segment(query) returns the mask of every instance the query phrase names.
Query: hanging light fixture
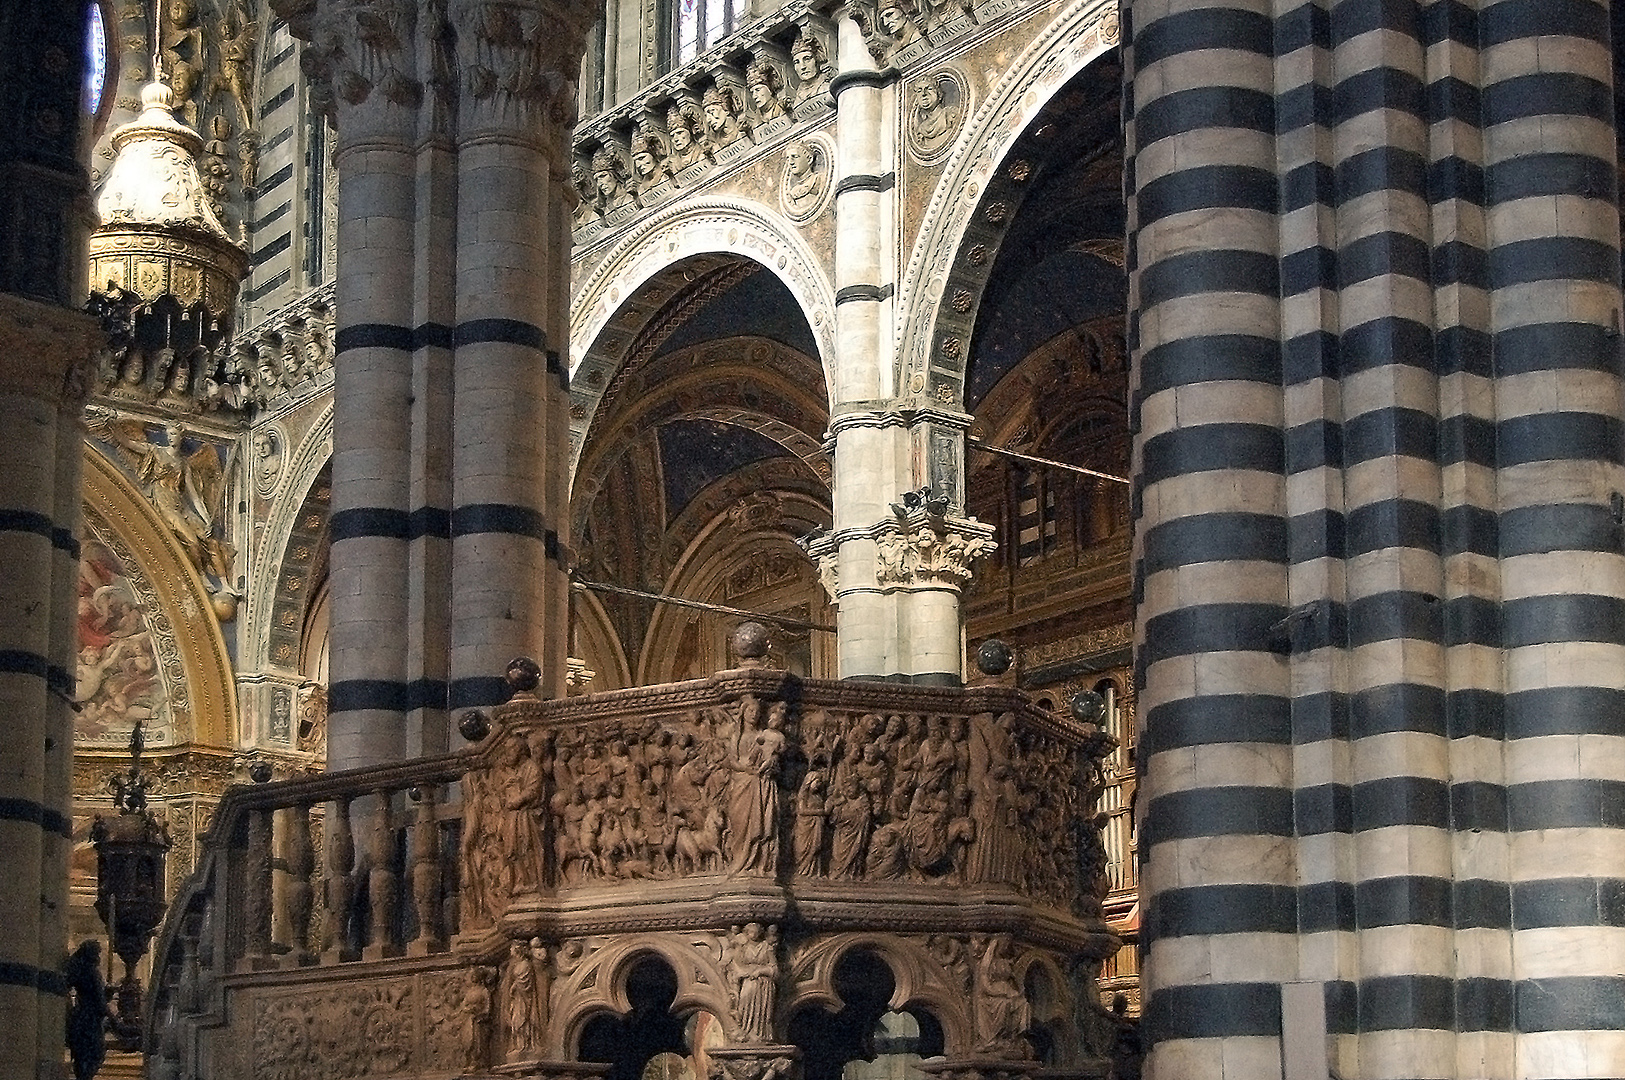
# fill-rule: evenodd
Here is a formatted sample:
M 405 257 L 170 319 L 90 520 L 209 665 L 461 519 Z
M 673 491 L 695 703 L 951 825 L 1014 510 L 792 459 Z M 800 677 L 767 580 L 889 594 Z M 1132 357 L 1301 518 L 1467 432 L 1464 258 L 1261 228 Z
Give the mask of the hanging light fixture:
M 96 817 L 90 835 L 97 857 L 97 898 L 94 907 L 108 929 L 112 950 L 124 963 L 124 977 L 115 990 L 116 1011 L 111 1020 L 116 1048 L 123 1050 L 139 1049 L 143 987 L 135 972 L 166 912 L 164 884 L 166 855 L 172 843 L 165 826 L 147 807 L 148 780 L 140 768 L 145 735 L 139 719 L 130 736 L 131 763 L 127 775 L 111 777 L 118 814 L 110 818 Z

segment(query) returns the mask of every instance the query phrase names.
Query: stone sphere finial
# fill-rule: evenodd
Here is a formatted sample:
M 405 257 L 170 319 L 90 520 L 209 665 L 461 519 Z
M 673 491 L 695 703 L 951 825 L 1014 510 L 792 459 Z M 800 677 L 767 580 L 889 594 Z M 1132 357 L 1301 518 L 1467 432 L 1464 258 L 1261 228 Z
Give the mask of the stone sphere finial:
M 770 646 L 769 630 L 762 624 L 751 620 L 740 624 L 731 633 L 729 641 L 731 651 L 743 662 L 760 662 L 768 653 Z
M 510 688 L 516 693 L 527 694 L 533 692 L 539 684 L 541 675 L 540 666 L 533 658 L 521 656 L 511 661 L 506 670 L 506 680 Z
M 994 677 L 1006 674 L 1013 662 L 1013 653 L 1009 646 L 1000 639 L 990 638 L 982 643 L 975 652 L 975 663 L 977 668 L 983 675 Z
M 490 720 L 483 711 L 478 709 L 470 709 L 463 713 L 458 722 L 458 729 L 463 738 L 470 742 L 479 742 L 489 735 L 491 728 Z
M 1102 695 L 1092 690 L 1085 690 L 1077 693 L 1071 698 L 1070 706 L 1073 717 L 1081 723 L 1090 724 L 1099 724 L 1104 717 L 1106 702 Z

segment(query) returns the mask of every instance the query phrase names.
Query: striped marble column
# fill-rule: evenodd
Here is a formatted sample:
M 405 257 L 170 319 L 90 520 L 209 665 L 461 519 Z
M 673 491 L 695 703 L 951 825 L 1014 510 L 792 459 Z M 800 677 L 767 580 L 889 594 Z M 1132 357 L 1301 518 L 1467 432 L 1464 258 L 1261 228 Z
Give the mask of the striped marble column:
M 1145 760 L 1146 1008 L 1154 1076 L 1281 1075 L 1284 1063 L 1319 1059 L 1343 1078 L 1619 1076 L 1625 1069 L 1616 863 L 1625 840 L 1618 736 L 1625 637 L 1617 183 L 1607 5 L 1584 0 L 1174 4 L 1141 0 L 1127 14 L 1131 333 L 1135 351 L 1136 555 Z
M 1125 94 L 1130 244 L 1130 344 L 1135 356 L 1133 398 L 1137 666 L 1143 687 L 1141 886 L 1149 904 L 1143 973 L 1151 1071 L 1159 1077 L 1279 1076 L 1280 986 L 1298 975 L 1293 827 L 1292 671 L 1274 642 L 1289 611 L 1287 493 L 1279 337 L 1283 334 L 1272 59 L 1274 25 L 1267 2 L 1204 7 L 1137 2 L 1125 10 L 1125 56 L 1131 72 Z
M 833 532 L 837 562 L 837 648 L 839 677 L 888 677 L 906 673 L 908 643 L 902 635 L 899 593 L 883 591 L 878 580 L 877 544 L 870 534 L 911 484 L 902 419 L 889 408 L 896 390 L 891 369 L 890 329 L 895 285 L 886 229 L 897 182 L 884 144 L 887 101 L 895 96 L 896 71 L 878 69 L 866 48 L 857 22 L 849 16 L 838 21 L 838 69 L 830 85 L 838 109 L 835 202 L 837 232 L 835 244 L 836 334 L 830 432 L 833 437 Z
M 0 405 L 7 431 L 0 443 L 0 732 L 0 968 L 0 1076 L 55 1077 L 64 1075 L 68 890 L 67 874 L 72 842 L 70 790 L 77 592 L 83 432 L 80 416 L 100 339 L 94 322 L 82 313 L 88 277 L 86 247 L 91 216 L 84 154 L 88 119 L 82 115 L 83 43 L 89 5 L 81 0 L 8 4 L 0 21 L 0 237 Z
M 1621 549 L 1621 520 L 1625 517 L 1620 370 L 1620 237 L 1608 4 L 1587 0 L 1504 0 L 1482 5 L 1478 21 L 1489 310 L 1493 364 L 1494 430 L 1504 686 L 1506 841 L 1511 889 L 1510 1011 L 1516 1038 L 1512 1075 L 1523 1079 L 1625 1075 L 1625 941 L 1617 903 L 1625 853 L 1625 562 Z
M 415 37 L 415 3 L 382 4 L 374 16 L 387 20 L 399 50 L 392 52 L 364 43 L 355 8 L 333 5 L 323 11 L 328 46 L 323 58 L 337 68 L 328 73 L 337 87 L 338 257 L 336 295 L 330 669 L 328 767 L 337 770 L 396 760 L 406 755 L 406 715 L 413 705 L 408 660 L 411 567 L 409 551 L 413 537 L 433 528 L 432 512 L 413 514 L 414 284 L 417 251 L 416 162 L 417 111 L 406 88 L 416 86 L 411 44 Z
M 563 609 L 566 563 L 560 535 L 567 517 L 563 481 L 567 468 L 567 380 L 557 299 L 568 276 L 569 231 L 563 229 L 562 190 L 569 177 L 566 132 L 574 116 L 575 83 L 590 15 L 582 4 L 463 1 L 450 7 L 463 77 L 456 140 L 458 189 L 453 395 L 452 605 L 449 700 L 452 711 L 505 701 L 504 669 L 515 656 L 531 655 L 542 665 L 542 694 L 563 694 L 567 632 Z

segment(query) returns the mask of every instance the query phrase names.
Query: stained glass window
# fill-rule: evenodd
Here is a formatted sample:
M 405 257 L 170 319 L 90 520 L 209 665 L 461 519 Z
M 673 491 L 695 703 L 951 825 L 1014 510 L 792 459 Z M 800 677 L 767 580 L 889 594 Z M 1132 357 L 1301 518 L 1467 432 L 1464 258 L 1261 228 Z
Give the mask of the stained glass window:
M 694 60 L 698 55 L 716 44 L 734 30 L 743 0 L 676 0 L 674 36 L 676 43 L 673 66 L 680 66 Z
M 101 103 L 106 75 L 107 41 L 102 11 L 98 3 L 90 3 L 86 47 L 87 62 L 86 83 L 86 103 L 88 114 L 97 114 Z

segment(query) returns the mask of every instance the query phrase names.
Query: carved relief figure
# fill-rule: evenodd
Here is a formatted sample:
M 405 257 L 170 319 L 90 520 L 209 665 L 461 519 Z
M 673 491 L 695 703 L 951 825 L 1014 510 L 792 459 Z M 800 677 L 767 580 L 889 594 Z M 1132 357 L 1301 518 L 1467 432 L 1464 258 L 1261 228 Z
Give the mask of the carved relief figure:
M 935 161 L 947 151 L 958 129 L 963 111 L 963 95 L 958 82 L 949 72 L 939 71 L 922 79 L 912 87 L 907 124 L 907 133 L 910 149 L 923 161 Z
M 853 771 L 844 773 L 837 794 L 831 798 L 830 815 L 833 833 L 830 875 L 837 878 L 852 878 L 860 876 L 865 862 L 867 840 L 873 817 L 872 804 L 857 774 Z
M 223 89 L 232 96 L 239 114 L 242 130 L 246 133 L 252 125 L 250 110 L 252 87 L 253 60 L 260 27 L 258 22 L 249 20 L 241 7 L 233 7 L 226 17 L 220 49 L 220 69 L 211 89 L 211 96 Z M 253 187 L 252 182 L 245 175 L 244 186 Z
M 163 61 L 168 73 L 168 80 L 177 110 L 182 111 L 193 126 L 197 125 L 197 105 L 192 100 L 203 73 L 203 31 L 197 23 L 197 9 L 192 0 L 170 0 L 166 10 L 167 24 L 162 31 L 163 45 Z
M 798 791 L 795 822 L 792 838 L 796 862 L 796 873 L 800 876 L 809 877 L 818 875 L 823 871 L 828 820 L 826 815 L 825 796 L 827 780 L 823 769 L 811 768 L 806 774 Z
M 145 494 L 194 567 L 204 574 L 228 580 L 235 552 L 229 544 L 213 535 L 216 521 L 221 518 L 227 478 L 214 445 L 200 440 L 190 451 L 185 448 L 186 435 L 180 424 L 172 420 L 163 424 L 163 442 L 152 441 L 141 421 L 92 420 L 92 432 L 111 440 L 134 470 Z
M 822 145 L 810 140 L 789 143 L 785 149 L 785 169 L 783 179 L 784 202 L 787 213 L 798 220 L 811 216 L 820 204 L 828 184 L 828 170 Z
M 745 134 L 738 117 L 739 107 L 732 91 L 714 84 L 706 89 L 702 102 L 705 142 L 713 152 L 724 148 L 740 140 Z
M 510 895 L 536 890 L 540 882 L 541 852 L 540 821 L 535 809 L 541 797 L 541 766 L 522 739 L 512 738 L 505 744 L 500 761 L 500 770 L 492 773 L 493 784 L 500 785 L 503 815 L 497 825 L 500 835 L 504 889 Z
M 737 748 L 732 766 L 734 777 L 730 787 L 728 818 L 728 842 L 731 856 L 730 873 L 775 873 L 777 868 L 780 803 L 779 772 L 785 745 L 784 729 L 788 705 L 777 701 L 768 709 L 766 725 L 757 731 L 748 726 L 753 716 L 761 713 L 760 704 L 748 696 L 739 703 L 740 730 L 737 735 Z
M 705 159 L 706 149 L 700 138 L 700 130 L 704 123 L 700 113 L 690 106 L 674 103 L 668 108 L 667 127 L 671 147 L 670 164 L 673 171 L 679 171 Z
M 600 214 L 606 214 L 630 203 L 634 198 L 625 186 L 626 168 L 618 153 L 606 146 L 595 152 L 592 159 L 592 172 L 597 208 Z
M 504 979 L 504 1015 L 507 1032 L 507 1062 L 511 1063 L 528 1060 L 534 1056 L 542 1034 L 542 1018 L 539 1011 L 538 976 L 532 952 L 519 940 L 510 944 Z
M 977 965 L 973 1001 L 978 1052 L 1024 1059 L 1031 1056 L 1030 1048 L 1021 1035 L 1029 1026 L 1025 996 L 1016 981 L 1013 962 L 1010 956 L 1011 940 L 1008 934 L 977 937 L 972 948 L 982 953 Z
M 631 164 L 633 174 L 640 186 L 651 186 L 661 181 L 667 154 L 665 139 L 650 127 L 641 127 L 637 130 L 632 146 Z
M 769 121 L 785 116 L 786 112 L 781 96 L 783 78 L 778 68 L 762 59 L 751 63 L 746 71 L 746 87 L 757 115 L 762 121 Z
M 739 1041 L 749 1043 L 767 1043 L 773 1040 L 773 1017 L 777 985 L 779 932 L 776 926 L 766 927 L 754 920 L 743 927 L 734 927 L 727 940 L 725 956 L 730 982 L 730 989 Z
M 492 989 L 495 983 L 495 972 L 491 967 L 479 966 L 469 972 L 467 989 L 458 1007 L 458 1014 L 461 1020 L 461 1040 L 463 1051 L 463 1068 L 470 1072 L 483 1072 L 490 1064 L 490 1040 L 493 1011 Z
M 794 103 L 798 106 L 828 89 L 828 72 L 821 44 L 813 33 L 802 27 L 791 44 L 792 65 L 797 79 L 797 84 Z
M 876 16 L 877 25 L 882 32 L 892 40 L 894 50 L 909 45 L 920 39 L 920 33 L 912 12 L 907 8 L 902 0 L 881 0 Z
M 327 692 L 323 685 L 312 682 L 299 686 L 297 702 L 297 749 L 325 757 L 327 740 Z

